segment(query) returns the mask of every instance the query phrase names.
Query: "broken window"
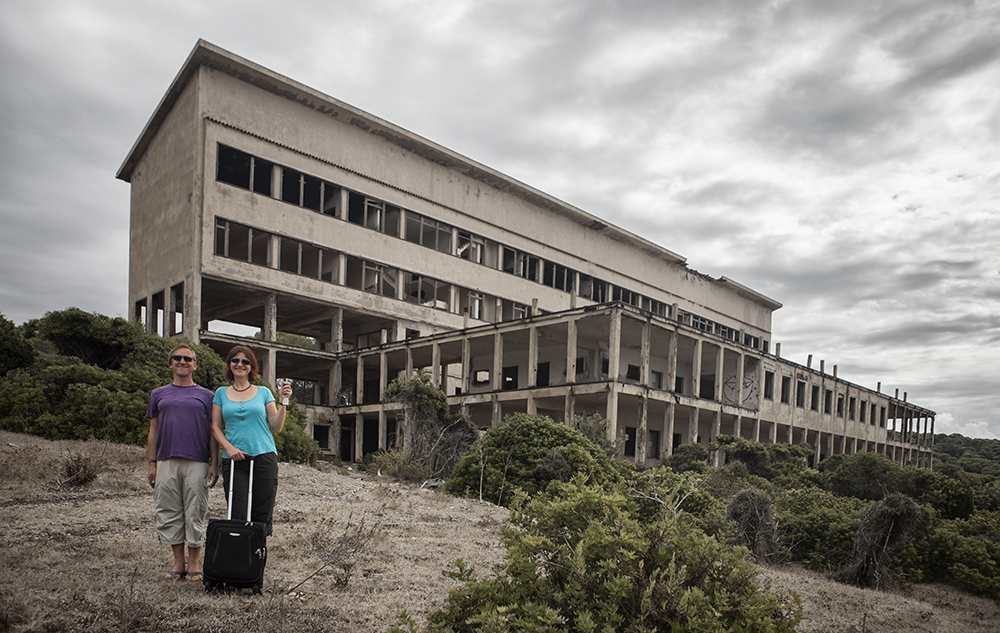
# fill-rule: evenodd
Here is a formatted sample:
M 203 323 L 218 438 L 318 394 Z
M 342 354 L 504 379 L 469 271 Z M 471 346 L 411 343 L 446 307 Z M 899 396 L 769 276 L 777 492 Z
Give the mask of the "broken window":
M 450 285 L 442 281 L 408 272 L 404 274 L 404 299 L 410 302 L 437 309 L 450 310 Z
M 749 334 L 744 334 L 743 344 L 756 349 L 760 346 L 760 341 L 759 337 L 753 336 Z
M 266 161 L 234 148 L 219 144 L 217 159 L 217 180 L 223 182 L 266 195 L 271 196 L 271 186 L 273 163 Z
M 576 377 L 578 378 L 585 377 L 587 373 L 587 369 L 586 358 L 581 356 L 576 358 Z
M 341 188 L 330 183 L 324 183 L 323 190 L 323 200 L 321 212 L 326 215 L 334 217 L 339 217 L 338 209 L 340 202 L 340 198 Z
M 518 372 L 519 368 L 515 365 L 502 368 L 502 390 L 516 390 L 518 387 Z
M 452 228 L 446 224 L 413 212 L 406 212 L 406 223 L 405 240 L 446 253 L 451 253 L 451 242 Z
M 714 332 L 714 324 L 712 321 L 696 315 L 691 315 L 691 325 L 695 328 L 710 333 Z
M 626 374 L 626 379 L 633 381 L 640 381 L 640 367 L 637 365 L 628 364 Z
M 832 391 L 828 389 L 825 391 L 824 402 L 824 414 L 832 414 Z
M 787 376 L 782 376 L 781 389 L 781 402 L 785 404 L 790 403 L 790 390 L 791 378 Z
M 384 207 L 382 202 L 353 192 L 349 193 L 348 215 L 347 220 L 352 223 L 360 225 L 374 230 L 381 231 Z
M 484 299 L 481 293 L 469 291 L 468 295 L 466 308 L 468 311 L 469 317 L 479 320 L 483 320 Z
M 865 423 L 866 419 L 867 401 L 862 400 L 860 404 L 859 413 L 859 423 Z
M 457 255 L 462 258 L 472 262 L 482 264 L 485 250 L 485 238 L 463 231 L 459 231 L 458 236 Z
M 284 271 L 299 274 L 299 250 L 300 244 L 297 240 L 293 240 L 289 238 L 281 237 L 279 247 L 279 268 Z
M 819 411 L 820 390 L 819 386 L 813 385 L 811 392 L 811 410 L 815 411 Z
M 774 396 L 774 372 L 769 371 L 765 371 L 764 384 L 764 395 L 763 393 L 765 399 L 773 400 Z
M 837 406 L 836 413 L 837 417 L 844 417 L 844 394 L 837 394 Z
M 796 390 L 796 406 L 804 408 L 805 404 L 806 392 L 806 382 L 798 379 Z
M 856 417 L 856 400 L 854 397 L 850 397 L 849 402 L 848 415 L 849 413 L 849 419 L 853 421 Z
M 401 209 L 396 206 L 387 204 L 385 207 L 385 219 L 383 232 L 394 237 L 399 237 L 399 226 L 401 213 Z
M 362 290 L 383 296 L 395 298 L 396 294 L 396 270 L 382 265 L 365 261 L 363 265 L 363 281 Z

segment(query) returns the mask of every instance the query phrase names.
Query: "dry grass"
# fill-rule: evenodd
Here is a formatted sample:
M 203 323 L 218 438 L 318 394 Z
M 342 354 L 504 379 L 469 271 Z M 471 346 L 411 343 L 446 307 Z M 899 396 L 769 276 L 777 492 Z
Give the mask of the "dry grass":
M 453 581 L 446 576 L 452 561 L 460 557 L 481 573 L 489 572 L 503 557 L 496 538 L 507 511 L 501 508 L 346 471 L 330 473 L 283 463 L 263 594 L 252 598 L 249 592 L 207 596 L 199 584 L 162 580 L 170 561 L 169 549 L 156 541 L 150 488 L 145 482 L 145 457 L 143 448 L 80 442 L 50 442 L 29 436 L 0 432 L 0 603 L 0 631 L 87 631 L 282 632 L 322 631 L 359 633 L 385 631 L 402 609 L 417 615 L 441 603 Z M 947 588 L 922 586 L 891 594 L 842 586 L 816 574 L 787 569 L 766 571 L 762 583 L 802 593 L 806 614 L 805 631 L 936 631 L 940 633 L 986 631 L 1000 616 L 997 605 Z M 87 486 L 60 486 L 65 458 L 70 453 L 91 459 L 97 475 Z M 212 490 L 210 516 L 224 515 L 224 493 Z

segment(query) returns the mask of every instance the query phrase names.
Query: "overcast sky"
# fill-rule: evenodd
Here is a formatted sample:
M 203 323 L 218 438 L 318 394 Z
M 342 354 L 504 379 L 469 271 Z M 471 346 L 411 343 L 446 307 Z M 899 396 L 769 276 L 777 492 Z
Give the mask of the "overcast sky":
M 791 361 L 838 366 L 838 377 L 892 394 L 897 388 L 917 405 L 937 411 L 936 431 L 1000 438 L 1000 2 L 946 0 L 657 0 L 412 0 L 212 0 L 4 0 L 0 31 L 0 312 L 17 324 L 69 306 L 127 317 L 129 186 L 114 175 L 199 37 L 434 141 L 686 256 L 690 267 L 714 277 L 726 276 L 785 304 L 774 316 L 772 340 Z

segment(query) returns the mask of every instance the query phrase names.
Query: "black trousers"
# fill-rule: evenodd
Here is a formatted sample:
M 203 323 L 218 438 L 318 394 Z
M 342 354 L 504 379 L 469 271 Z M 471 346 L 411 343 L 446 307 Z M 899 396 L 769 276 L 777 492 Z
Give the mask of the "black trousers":
M 242 520 L 246 518 L 250 460 L 254 461 L 252 504 L 250 514 L 252 522 L 265 524 L 268 537 L 272 534 L 272 518 L 277 486 L 278 463 L 276 453 L 266 453 L 242 460 L 235 461 L 235 472 L 233 485 L 232 520 Z M 223 458 L 220 468 L 223 474 L 224 494 L 229 495 L 230 464 L 233 460 Z

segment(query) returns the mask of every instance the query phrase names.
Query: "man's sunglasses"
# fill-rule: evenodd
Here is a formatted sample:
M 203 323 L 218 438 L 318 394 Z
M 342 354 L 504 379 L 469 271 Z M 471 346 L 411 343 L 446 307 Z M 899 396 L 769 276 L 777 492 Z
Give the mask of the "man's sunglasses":
M 185 362 L 190 363 L 194 361 L 193 357 L 185 355 L 175 355 L 170 356 L 170 360 L 176 362 L 184 361 Z
M 230 361 L 232 364 L 237 365 L 241 364 L 245 366 L 252 366 L 252 361 L 248 359 L 240 358 L 232 358 Z

